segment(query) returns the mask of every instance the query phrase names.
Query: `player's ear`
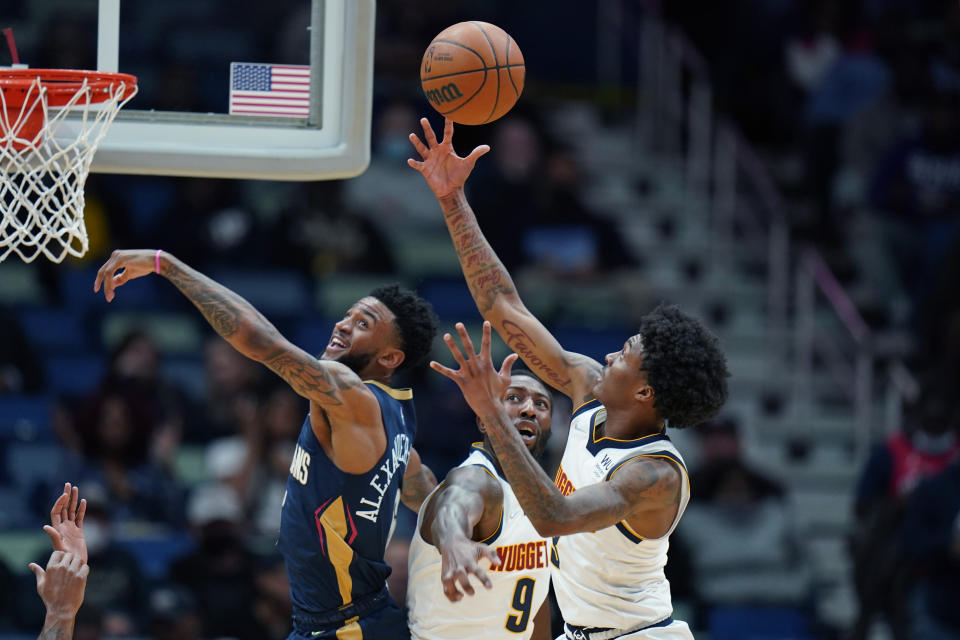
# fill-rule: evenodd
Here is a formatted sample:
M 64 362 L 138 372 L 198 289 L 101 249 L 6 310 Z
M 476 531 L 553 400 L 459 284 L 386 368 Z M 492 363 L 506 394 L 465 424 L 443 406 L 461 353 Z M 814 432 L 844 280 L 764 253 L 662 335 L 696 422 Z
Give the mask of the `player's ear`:
M 479 416 L 476 416 L 476 423 L 477 427 L 480 432 L 480 433 L 485 435 L 486 429 L 485 425 L 484 425 Z
M 393 370 L 397 369 L 401 365 L 405 358 L 405 354 L 401 349 L 394 347 L 387 347 L 380 352 L 377 359 L 378 363 L 384 367 Z
M 655 398 L 655 394 L 653 389 L 649 384 L 645 384 L 638 388 L 635 394 L 635 399 L 640 402 L 646 402 L 644 403 L 652 402 Z

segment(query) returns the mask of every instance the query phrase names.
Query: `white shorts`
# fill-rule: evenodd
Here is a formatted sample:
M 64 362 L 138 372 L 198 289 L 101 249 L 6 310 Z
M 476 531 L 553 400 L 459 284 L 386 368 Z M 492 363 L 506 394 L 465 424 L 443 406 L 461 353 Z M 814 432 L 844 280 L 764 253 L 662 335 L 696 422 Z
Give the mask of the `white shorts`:
M 614 640 L 693 640 L 694 637 L 686 622 L 675 620 L 667 626 L 652 627 L 632 632 L 622 635 L 616 636 Z M 568 635 L 561 635 L 555 640 L 570 640 Z

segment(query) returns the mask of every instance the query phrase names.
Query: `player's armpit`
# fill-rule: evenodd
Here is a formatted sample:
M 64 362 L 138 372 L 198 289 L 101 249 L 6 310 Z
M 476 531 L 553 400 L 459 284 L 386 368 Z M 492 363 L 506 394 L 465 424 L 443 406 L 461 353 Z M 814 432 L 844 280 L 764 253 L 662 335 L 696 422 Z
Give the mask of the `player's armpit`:
M 553 637 L 551 633 L 551 621 L 549 600 L 545 600 L 536 614 L 533 621 L 534 627 L 530 640 L 551 640 Z
M 432 470 L 423 463 L 415 449 L 411 449 L 410 457 L 406 466 L 401 493 L 401 501 L 409 508 L 415 512 L 419 512 L 423 502 L 429 494 L 437 486 L 437 480 Z
M 550 513 L 527 509 L 527 514 L 542 535 L 551 536 L 594 531 L 611 526 L 625 520 L 629 521 L 639 536 L 655 538 L 665 534 L 676 515 L 679 503 L 682 474 L 673 461 L 645 456 L 638 456 L 621 464 L 607 481 L 579 488 L 567 497 Z

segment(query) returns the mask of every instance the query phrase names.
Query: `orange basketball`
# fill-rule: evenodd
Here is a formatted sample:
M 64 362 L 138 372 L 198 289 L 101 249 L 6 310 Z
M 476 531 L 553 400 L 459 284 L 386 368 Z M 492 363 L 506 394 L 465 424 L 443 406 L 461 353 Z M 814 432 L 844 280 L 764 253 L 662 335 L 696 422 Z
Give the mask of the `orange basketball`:
M 441 31 L 430 44 L 423 57 L 420 75 L 422 88 L 430 104 L 441 114 L 460 124 L 477 125 L 492 122 L 507 113 L 518 100 L 524 85 L 525 68 L 523 55 L 512 37 L 496 25 L 478 21 L 456 23 Z

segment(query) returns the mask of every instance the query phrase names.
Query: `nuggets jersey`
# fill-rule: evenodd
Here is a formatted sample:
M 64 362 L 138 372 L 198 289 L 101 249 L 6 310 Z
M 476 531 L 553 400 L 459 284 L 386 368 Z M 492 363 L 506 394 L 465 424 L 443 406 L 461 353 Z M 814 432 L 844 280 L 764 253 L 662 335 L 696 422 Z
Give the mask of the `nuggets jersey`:
M 436 547 L 426 542 L 420 534 L 420 517 L 410 546 L 407 599 L 411 637 L 420 640 L 442 640 L 507 638 L 522 640 L 530 637 L 534 628 L 533 619 L 548 595 L 550 577 L 549 558 L 549 540 L 543 539 L 523 513 L 509 483 L 498 474 L 490 456 L 478 443 L 460 466 L 480 465 L 500 483 L 503 493 L 503 503 L 499 529 L 485 542 L 499 554 L 501 566 L 487 571 L 494 588 L 487 590 L 474 578 L 475 596 L 466 595 L 457 603 L 450 602 L 444 595 L 441 580 L 441 556 Z
M 393 531 L 401 484 L 416 431 L 416 421 L 411 390 L 390 388 L 377 382 L 365 381 L 379 402 L 386 435 L 386 448 L 382 457 L 370 471 L 364 474 L 352 474 L 342 471 L 327 457 L 312 430 L 308 416 L 302 427 L 291 465 L 281 515 L 281 525 L 277 547 L 284 557 L 289 579 L 295 619 L 323 616 L 345 609 L 359 598 L 380 592 L 391 570 L 384 560 L 384 552 Z
M 667 559 L 668 539 L 689 502 L 689 479 L 681 455 L 663 432 L 631 440 L 620 440 L 596 436 L 596 427 L 606 419 L 606 411 L 599 401 L 593 400 L 577 408 L 572 415 L 568 439 L 556 479 L 557 486 L 565 496 L 581 487 L 609 480 L 625 462 L 640 456 L 666 458 L 676 463 L 683 476 L 678 513 L 667 534 L 657 539 L 644 539 L 635 533 L 625 521 L 595 532 L 585 532 L 556 538 L 552 574 L 556 596 L 565 622 L 572 625 L 630 630 L 657 623 L 671 616 L 672 608 L 669 586 L 663 571 Z

